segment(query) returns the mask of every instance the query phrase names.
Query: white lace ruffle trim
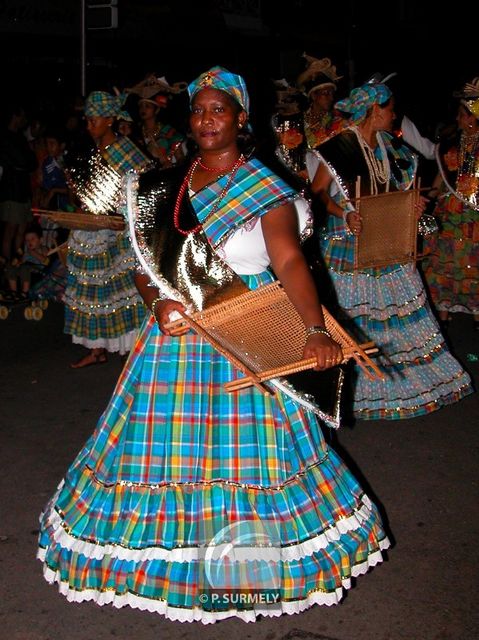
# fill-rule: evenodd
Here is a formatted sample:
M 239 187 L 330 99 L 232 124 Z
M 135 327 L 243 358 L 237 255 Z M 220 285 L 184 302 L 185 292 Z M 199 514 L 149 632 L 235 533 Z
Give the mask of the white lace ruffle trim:
M 104 348 L 110 353 L 114 353 L 119 352 L 120 355 L 124 355 L 130 352 L 133 347 L 138 335 L 138 329 L 135 329 L 116 338 L 105 338 L 89 339 L 85 337 L 73 335 L 71 340 L 75 344 L 80 344 L 90 349 L 100 348 Z
M 138 549 L 127 548 L 118 544 L 100 544 L 78 539 L 66 531 L 60 515 L 51 506 L 47 521 L 53 529 L 53 540 L 63 548 L 90 558 L 100 560 L 107 556 L 127 561 L 140 562 L 152 560 L 162 560 L 170 562 L 191 562 L 204 559 L 207 548 L 203 547 L 178 547 L 171 550 L 157 546 L 151 546 Z M 306 541 L 279 548 L 272 546 L 271 551 L 272 555 L 279 552 L 282 562 L 294 561 L 309 556 L 318 551 L 339 540 L 341 535 L 359 528 L 371 515 L 371 503 L 367 495 L 362 496 L 362 505 L 350 517 L 339 520 L 320 534 Z M 268 558 L 268 547 L 248 547 L 248 560 L 264 560 Z M 40 548 L 38 557 L 43 560 L 45 556 L 45 550 Z M 54 499 L 51 504 L 56 504 Z
M 50 584 L 59 583 L 59 592 L 71 602 L 93 601 L 100 605 L 110 604 L 117 608 L 126 606 L 163 615 L 171 621 L 188 622 L 200 621 L 204 624 L 209 624 L 232 617 L 236 617 L 246 622 L 254 622 L 259 615 L 270 617 L 278 617 L 284 614 L 297 614 L 309 608 L 315 604 L 329 606 L 338 604 L 342 598 L 344 590 L 351 588 L 351 582 L 349 578 L 342 580 L 342 586 L 330 593 L 319 591 L 312 592 L 303 599 L 291 602 L 282 601 L 276 605 L 264 606 L 255 606 L 253 610 L 244 611 L 233 608 L 223 612 L 212 612 L 203 610 L 197 607 L 190 609 L 169 606 L 166 601 L 146 598 L 130 593 L 119 595 L 112 591 L 99 591 L 91 589 L 87 589 L 80 591 L 70 588 L 68 584 L 60 580 L 59 574 L 44 566 L 44 577 Z M 377 551 L 369 555 L 366 561 L 354 567 L 352 571 L 352 578 L 366 573 L 369 569 L 382 561 L 381 551 Z M 381 545 L 381 549 L 388 549 L 389 543 L 386 539 Z

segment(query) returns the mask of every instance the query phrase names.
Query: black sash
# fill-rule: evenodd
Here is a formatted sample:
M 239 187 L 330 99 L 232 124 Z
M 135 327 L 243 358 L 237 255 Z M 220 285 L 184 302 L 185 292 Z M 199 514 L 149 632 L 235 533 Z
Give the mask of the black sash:
M 153 169 L 140 175 L 136 202 L 137 206 L 135 232 L 141 252 L 155 275 L 167 281 L 180 295 L 194 311 L 199 311 L 247 291 L 247 287 L 239 276 L 220 257 L 212 247 L 202 230 L 184 235 L 175 227 L 174 212 L 179 190 L 187 172 L 187 168 L 183 166 L 163 170 Z M 186 192 L 179 211 L 179 227 L 186 231 L 195 228 L 198 224 L 197 216 Z

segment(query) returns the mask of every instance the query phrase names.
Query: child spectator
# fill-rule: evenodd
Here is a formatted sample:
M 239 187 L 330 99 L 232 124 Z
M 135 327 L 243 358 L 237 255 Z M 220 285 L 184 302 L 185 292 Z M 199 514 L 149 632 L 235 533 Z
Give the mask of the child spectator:
M 25 241 L 24 250 L 18 252 L 16 257 L 6 266 L 5 273 L 10 289 L 3 297 L 7 300 L 24 299 L 28 298 L 33 273 L 41 274 L 44 273 L 49 262 L 47 254 L 47 249 L 42 243 L 42 229 L 37 225 L 28 226 L 25 235 Z M 21 290 L 18 292 L 18 284 L 20 283 Z
M 41 191 L 40 208 L 56 211 L 64 211 L 68 210 L 70 203 L 70 197 L 65 174 L 64 167 L 65 135 L 58 131 L 50 130 L 45 133 L 47 155 L 41 166 Z M 50 220 L 46 217 L 41 217 L 40 221 L 43 231 L 43 243 L 48 249 L 52 248 L 66 239 L 66 237 L 58 238 L 58 225 Z
M 112 129 L 117 135 L 127 137 L 140 149 L 143 147 L 143 140 L 142 135 L 138 126 L 127 112 L 125 110 L 122 117 L 117 119 L 113 124 Z
M 132 138 L 134 130 L 134 124 L 132 119 L 128 119 L 125 117 L 118 119 L 116 127 L 117 132 L 122 136 L 126 136 Z

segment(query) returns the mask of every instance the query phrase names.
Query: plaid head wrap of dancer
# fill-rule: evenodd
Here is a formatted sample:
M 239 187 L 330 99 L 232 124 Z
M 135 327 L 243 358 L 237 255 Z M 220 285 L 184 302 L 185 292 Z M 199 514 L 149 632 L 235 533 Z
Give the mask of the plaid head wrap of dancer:
M 131 117 L 122 107 L 125 102 L 127 97 L 126 94 L 113 95 L 102 91 L 94 91 L 88 95 L 85 105 L 85 115 L 88 117 L 114 117 L 127 120 L 131 120 Z
M 188 91 L 191 102 L 196 94 L 201 90 L 205 88 L 211 88 L 223 91 L 229 94 L 241 107 L 249 116 L 250 100 L 244 79 L 239 75 L 233 73 L 220 66 L 214 66 L 208 71 L 203 73 L 196 79 L 188 85 Z
M 384 84 L 379 83 L 375 84 L 367 83 L 357 88 L 353 89 L 348 97 L 335 103 L 335 108 L 343 112 L 350 114 L 352 122 L 356 123 L 364 119 L 369 109 L 375 104 L 383 104 L 389 99 L 392 94 L 390 89 Z

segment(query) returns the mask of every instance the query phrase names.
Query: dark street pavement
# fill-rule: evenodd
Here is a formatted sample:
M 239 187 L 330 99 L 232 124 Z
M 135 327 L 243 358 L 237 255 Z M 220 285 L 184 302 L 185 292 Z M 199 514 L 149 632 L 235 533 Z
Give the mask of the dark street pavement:
M 251 638 L 261 640 L 471 640 L 478 637 L 479 621 L 477 602 L 478 528 L 478 394 L 427 416 L 399 422 L 359 422 L 352 428 L 342 428 L 333 441 L 382 508 L 393 543 L 387 561 L 359 579 L 340 605 L 328 608 L 315 606 L 304 613 L 247 624 L 234 619 L 211 625 L 172 623 L 155 614 L 127 608 L 118 610 L 89 603 L 71 604 L 43 580 L 41 563 L 35 559 L 38 516 L 96 423 L 109 398 L 121 368 L 120 356 L 111 355 L 107 364 L 74 371 L 68 365 L 84 352 L 63 334 L 63 306 L 51 305 L 40 322 L 26 321 L 19 309 L 0 325 L 0 640 L 106 640 L 112 638 L 138 640 Z M 473 332 L 471 319 L 461 314 L 456 315 L 449 333 L 455 354 L 479 383 L 479 362 L 468 361 L 467 354 L 479 354 L 479 335 Z

